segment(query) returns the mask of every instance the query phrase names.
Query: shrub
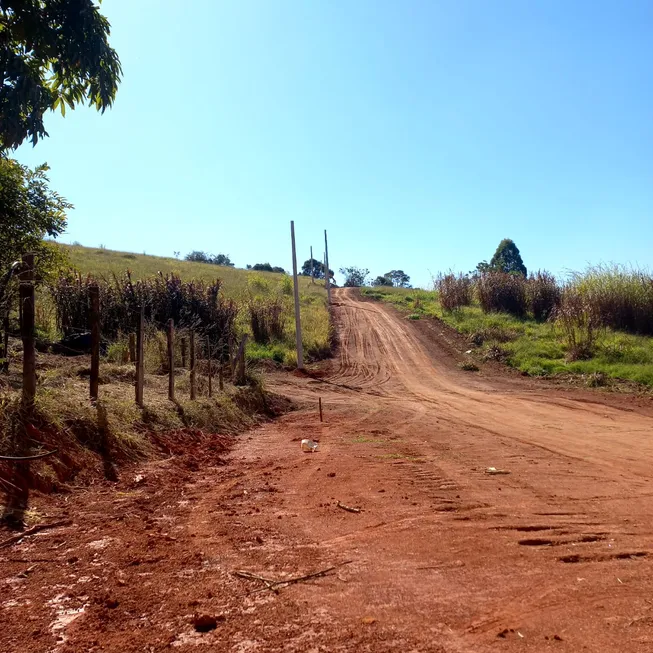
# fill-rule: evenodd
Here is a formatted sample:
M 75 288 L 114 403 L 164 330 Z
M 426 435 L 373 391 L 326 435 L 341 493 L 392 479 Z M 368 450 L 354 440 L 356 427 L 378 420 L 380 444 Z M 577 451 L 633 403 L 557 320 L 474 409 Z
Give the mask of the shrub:
M 525 317 L 527 310 L 526 281 L 522 275 L 497 272 L 487 272 L 477 277 L 476 288 L 481 307 L 484 312 L 506 312 L 520 318 Z
M 554 276 L 546 271 L 539 271 L 534 275 L 530 276 L 526 285 L 528 301 L 530 311 L 535 319 L 542 322 L 548 320 L 555 308 L 559 305 L 561 296 L 561 291 Z
M 439 275 L 436 281 L 436 287 L 439 293 L 440 303 L 444 311 L 452 311 L 460 308 L 464 306 L 469 306 L 472 302 L 473 288 L 471 279 L 466 275 L 449 273 L 445 275 Z
M 257 273 L 250 273 L 247 277 L 247 287 L 250 294 L 267 295 L 270 291 L 270 283 L 266 277 Z
M 280 284 L 280 290 L 283 295 L 288 296 L 292 296 L 294 291 L 293 282 L 290 276 L 284 276 Z
M 470 335 L 469 340 L 473 345 L 482 346 L 485 342 L 490 341 L 501 343 L 505 343 L 513 341 L 519 338 L 519 333 L 513 330 L 497 326 L 488 326 L 476 331 Z

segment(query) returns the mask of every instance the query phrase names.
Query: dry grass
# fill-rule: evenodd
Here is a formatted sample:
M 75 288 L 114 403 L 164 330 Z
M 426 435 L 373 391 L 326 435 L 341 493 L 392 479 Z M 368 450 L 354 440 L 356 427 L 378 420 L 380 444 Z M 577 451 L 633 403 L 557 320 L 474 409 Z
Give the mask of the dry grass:
M 115 275 L 121 277 L 129 270 L 134 280 L 144 279 L 162 274 L 175 274 L 185 281 L 194 280 L 210 283 L 217 278 L 221 279 L 225 295 L 238 301 L 245 299 L 248 292 L 248 279 L 254 275 L 265 280 L 272 286 L 280 284 L 286 275 L 261 271 L 251 272 L 243 269 L 192 262 L 177 259 L 88 247 L 60 244 L 59 246 L 66 252 L 72 265 L 84 275 L 89 274 L 109 280 Z M 310 277 L 300 277 L 300 289 L 305 292 L 311 287 Z
M 561 289 L 555 277 L 551 274 L 545 271 L 538 271 L 535 275 L 531 275 L 527 282 L 526 289 L 530 313 L 532 314 L 535 320 L 543 322 L 549 319 L 560 303 L 561 297 Z
M 13 358 L 8 383 L 0 392 L 0 454 L 10 454 L 25 446 L 25 428 L 32 438 L 28 444 L 29 454 L 58 448 L 59 453 L 32 465 L 32 487 L 48 491 L 94 478 L 122 465 L 166 450 L 164 444 L 169 433 L 200 432 L 211 434 L 235 434 L 255 424 L 267 414 L 266 399 L 259 384 L 238 389 L 227 381 L 224 393 L 219 391 L 217 378 L 214 378 L 212 399 L 207 396 L 207 379 L 201 366 L 198 375 L 198 400 L 189 401 L 189 371 L 176 370 L 176 403 L 167 399 L 168 384 L 166 375 L 146 374 L 144 391 L 145 407 L 141 410 L 134 402 L 134 365 L 103 363 L 100 369 L 101 384 L 99 408 L 88 400 L 88 373 L 90 362 L 87 356 L 70 359 L 48 355 L 41 356 L 35 411 L 28 419 L 20 410 L 19 359 Z M 10 478 L 10 465 L 0 463 L 0 488 L 7 489 Z
M 566 292 L 577 294 L 592 309 L 595 320 L 605 327 L 636 334 L 653 335 L 653 277 L 648 270 L 640 270 L 617 265 L 602 265 L 587 268 L 583 273 L 574 274 Z
M 520 318 L 526 316 L 527 308 L 526 279 L 521 275 L 496 272 L 488 272 L 479 276 L 476 282 L 476 292 L 481 307 L 484 312 L 505 312 Z
M 566 343 L 568 361 L 588 360 L 592 358 L 596 350 L 600 324 L 597 318 L 595 307 L 584 297 L 570 288 L 563 293 L 561 302 L 552 315 L 557 329 Z
M 473 298 L 473 283 L 468 275 L 449 273 L 445 275 L 439 275 L 434 283 L 439 295 L 440 304 L 445 311 L 452 311 L 462 307 L 471 305 Z
M 252 323 L 248 306 L 251 302 L 262 305 L 276 302 L 284 308 L 282 314 L 276 316 L 276 324 L 265 327 L 275 330 L 266 343 L 257 343 L 252 337 L 248 344 L 247 355 L 250 360 L 271 359 L 291 366 L 297 363 L 294 351 L 295 333 L 292 299 L 292 278 L 285 274 L 245 270 L 202 263 L 194 263 L 180 260 L 77 246 L 61 245 L 82 277 L 89 275 L 107 280 L 107 285 L 113 283 L 114 276 L 123 279 L 128 269 L 135 287 L 142 281 L 145 285 L 153 285 L 152 278 L 158 278 L 161 286 L 165 277 L 178 279 L 178 284 L 213 287 L 219 277 L 220 294 L 226 304 L 232 299 L 239 308 L 234 325 L 237 337 L 244 333 L 252 334 Z M 334 337 L 326 302 L 326 293 L 322 280 L 312 284 L 309 277 L 299 277 L 304 349 L 309 359 L 317 360 L 330 355 Z M 46 293 L 40 292 L 37 301 L 37 306 L 43 306 L 44 322 L 37 322 L 39 332 L 45 339 L 56 339 L 59 335 L 52 308 L 46 310 L 50 301 Z M 109 345 L 109 354 L 112 360 L 122 360 L 126 345 L 124 329 L 122 335 L 115 333 L 115 342 Z M 82 300 L 79 320 L 83 323 L 85 307 Z M 161 326 L 159 318 L 153 315 L 153 323 Z

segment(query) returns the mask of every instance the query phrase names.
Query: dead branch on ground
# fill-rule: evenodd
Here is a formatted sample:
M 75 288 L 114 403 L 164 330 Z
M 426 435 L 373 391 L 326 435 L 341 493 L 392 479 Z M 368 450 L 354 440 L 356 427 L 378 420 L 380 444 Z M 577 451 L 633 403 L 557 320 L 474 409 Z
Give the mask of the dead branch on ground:
M 63 520 L 65 521 L 54 522 L 47 524 L 38 524 L 18 534 L 7 539 L 0 543 L 0 549 L 11 545 L 19 541 L 40 531 L 60 527 L 72 525 L 72 520 Z
M 263 591 L 270 590 L 276 592 L 280 587 L 289 585 L 324 576 L 338 568 L 354 562 L 350 560 L 309 574 L 283 579 L 271 579 L 243 570 L 235 570 L 232 575 L 250 580 L 257 580 L 266 584 L 266 587 L 256 591 Z

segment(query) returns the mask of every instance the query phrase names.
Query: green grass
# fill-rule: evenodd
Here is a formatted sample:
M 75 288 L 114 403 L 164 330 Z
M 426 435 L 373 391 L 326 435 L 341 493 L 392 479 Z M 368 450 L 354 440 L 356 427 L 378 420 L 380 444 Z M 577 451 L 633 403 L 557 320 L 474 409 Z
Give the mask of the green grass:
M 451 327 L 470 338 L 470 347 L 474 349 L 479 358 L 494 357 L 521 371 L 533 376 L 549 376 L 563 374 L 575 374 L 587 376 L 588 385 L 596 385 L 600 374 L 612 379 L 631 381 L 653 388 L 653 338 L 604 329 L 600 334 L 597 352 L 591 360 L 567 362 L 564 343 L 552 324 L 536 322 L 532 319 L 519 319 L 504 313 L 483 313 L 478 305 L 468 306 L 452 312 L 444 312 L 440 305 L 435 291 L 388 288 L 363 289 L 363 295 L 394 305 L 410 318 L 414 315 L 438 317 Z
M 113 274 L 122 275 L 129 269 L 134 280 L 157 275 L 160 271 L 162 274 L 175 273 L 185 280 L 198 279 L 211 282 L 218 276 L 224 283 L 225 296 L 240 300 L 247 292 L 249 278 L 253 276 L 259 277 L 272 285 L 280 284 L 286 275 L 264 272 L 255 272 L 242 269 L 186 261 L 177 259 L 80 246 L 60 244 L 59 246 L 66 252 L 73 266 L 84 274 L 111 279 Z M 300 290 L 309 293 L 312 289 L 309 277 L 300 277 Z M 323 286 L 318 287 L 324 292 Z
M 247 347 L 247 358 L 253 362 L 268 359 L 289 365 L 296 364 L 295 343 L 295 331 L 292 277 L 284 274 L 255 271 L 161 257 L 73 245 L 59 244 L 66 253 L 73 267 L 83 274 L 111 280 L 114 275 L 121 276 L 129 270 L 134 280 L 164 274 L 174 273 L 185 280 L 197 279 L 209 282 L 219 278 L 223 281 L 222 291 L 226 297 L 233 299 L 241 306 L 236 326 L 241 333 L 250 333 L 249 319 L 246 303 L 249 296 L 264 297 L 280 294 L 284 299 L 286 322 L 286 334 L 282 341 L 268 345 L 260 345 L 250 340 Z M 331 350 L 331 336 L 325 289 L 322 281 L 311 285 L 310 278 L 299 276 L 303 346 L 308 359 L 321 359 L 328 356 Z M 57 335 L 53 333 L 54 316 L 44 297 L 39 303 L 44 314 L 43 320 L 37 321 L 42 332 L 52 339 Z

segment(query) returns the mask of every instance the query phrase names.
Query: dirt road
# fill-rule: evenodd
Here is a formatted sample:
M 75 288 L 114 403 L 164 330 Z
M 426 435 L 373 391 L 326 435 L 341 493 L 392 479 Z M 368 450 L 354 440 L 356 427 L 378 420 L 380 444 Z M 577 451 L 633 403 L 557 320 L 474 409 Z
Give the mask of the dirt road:
M 51 518 L 71 517 L 74 525 L 48 531 L 0 553 L 3 582 L 0 646 L 1 651 L 157 651 L 161 650 L 270 651 L 432 651 L 453 652 L 516 651 L 653 651 L 653 485 L 653 412 L 647 404 L 628 397 L 558 390 L 487 371 L 479 374 L 460 371 L 455 362 L 461 356 L 442 326 L 407 322 L 384 305 L 361 301 L 353 291 L 337 290 L 335 296 L 341 352 L 329 371 L 319 377 L 273 376 L 273 387 L 297 400 L 301 409 L 240 438 L 225 466 L 188 465 L 168 483 L 175 461 L 151 464 L 127 487 L 93 487 L 65 504 L 44 504 Z M 303 575 L 337 566 L 330 574 L 271 591 L 263 582 L 233 575 L 239 569 L 275 580 Z M 219 618 L 209 633 L 195 632 L 192 619 L 203 614 Z M 315 454 L 301 454 L 299 443 L 303 437 L 318 437 L 321 449 Z M 317 397 L 325 403 L 325 423 L 318 422 Z

